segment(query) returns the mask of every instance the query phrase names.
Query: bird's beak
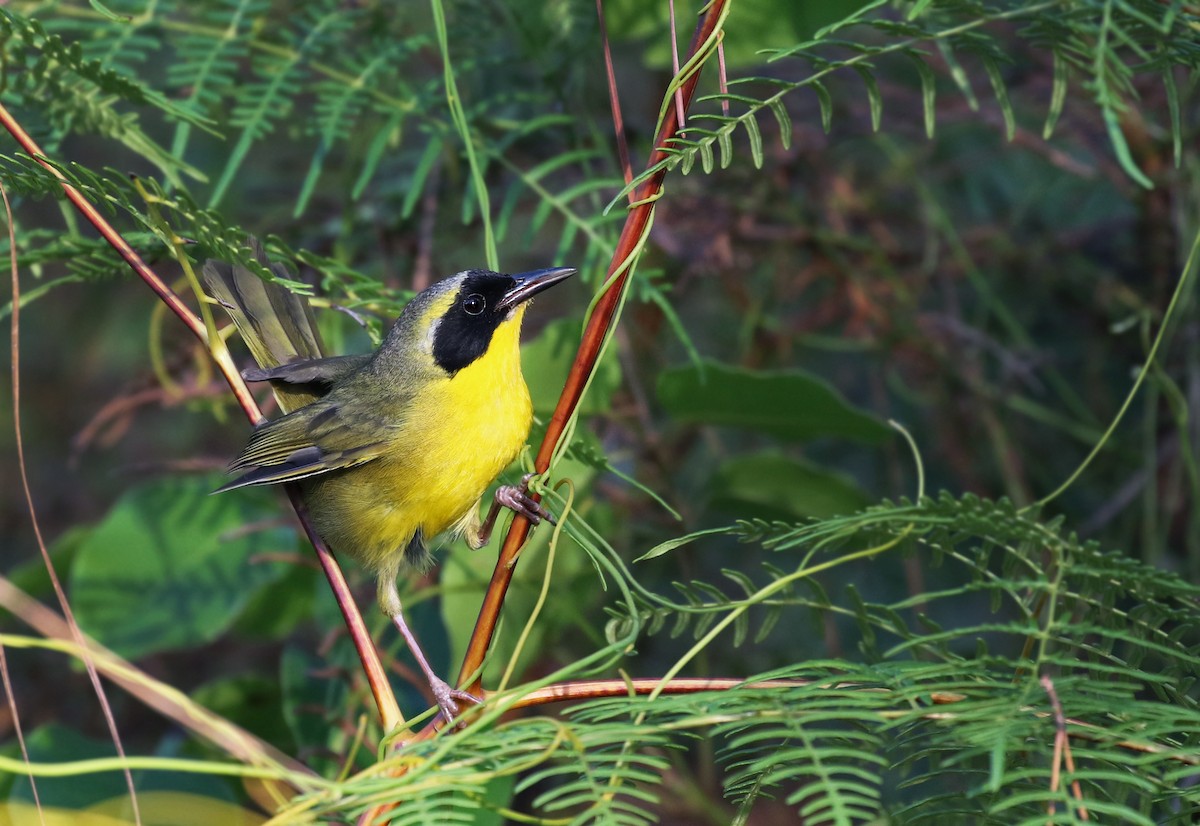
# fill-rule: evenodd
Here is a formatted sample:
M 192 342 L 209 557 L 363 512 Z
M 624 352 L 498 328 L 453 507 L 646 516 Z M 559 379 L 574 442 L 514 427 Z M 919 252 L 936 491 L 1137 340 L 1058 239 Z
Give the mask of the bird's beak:
M 514 286 L 507 291 L 497 305 L 497 309 L 503 311 L 513 308 L 529 300 L 535 295 L 575 274 L 577 269 L 568 267 L 555 267 L 511 275 L 515 282 Z

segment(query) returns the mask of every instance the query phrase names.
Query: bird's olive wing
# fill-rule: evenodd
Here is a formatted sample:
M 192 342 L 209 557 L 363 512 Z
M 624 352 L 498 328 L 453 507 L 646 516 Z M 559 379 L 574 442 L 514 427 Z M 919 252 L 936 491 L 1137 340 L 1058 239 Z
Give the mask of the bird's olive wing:
M 376 459 L 396 440 L 401 425 L 398 421 L 381 418 L 374 410 L 364 410 L 357 405 L 348 409 L 335 399 L 327 398 L 259 426 L 252 435 L 245 449 L 230 465 L 230 473 L 245 472 L 216 492 L 252 485 L 273 484 L 297 480 L 334 470 L 349 468 Z
M 318 397 L 326 395 L 336 382 L 362 368 L 372 357 L 368 354 L 363 354 L 297 361 L 268 368 L 256 367 L 243 370 L 242 375 L 245 380 L 251 382 L 269 381 L 274 384 L 279 383 L 296 386 L 305 386 Z

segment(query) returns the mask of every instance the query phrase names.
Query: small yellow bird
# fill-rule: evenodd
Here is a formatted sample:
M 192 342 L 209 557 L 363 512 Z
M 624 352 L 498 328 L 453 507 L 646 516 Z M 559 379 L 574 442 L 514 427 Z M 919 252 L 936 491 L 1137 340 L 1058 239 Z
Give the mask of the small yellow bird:
M 477 702 L 476 698 L 453 688 L 436 676 L 403 620 L 396 579 L 402 568 L 425 569 L 431 562 L 427 542 L 443 532 L 461 533 L 476 549 L 486 543 L 500 506 L 507 506 L 535 523 L 552 517 L 519 486 L 501 486 L 485 521 L 479 518 L 479 503 L 487 488 L 523 448 L 532 422 L 532 406 L 520 363 L 518 334 L 530 298 L 576 273 L 564 266 L 513 275 L 469 269 L 434 284 L 410 300 L 373 354 L 326 357 L 308 300 L 258 277 L 245 268 L 209 260 L 202 271 L 211 293 L 228 311 L 260 367 L 242 372 L 247 381 L 270 381 L 285 415 L 259 425 L 229 471 L 242 474 L 217 492 L 252 485 L 296 482 L 316 530 L 333 551 L 353 556 L 376 575 L 379 606 L 395 622 L 424 671 L 446 721 L 458 712 L 454 699 Z M 272 265 L 256 242 L 252 242 L 258 260 L 282 278 L 289 277 L 280 265 Z

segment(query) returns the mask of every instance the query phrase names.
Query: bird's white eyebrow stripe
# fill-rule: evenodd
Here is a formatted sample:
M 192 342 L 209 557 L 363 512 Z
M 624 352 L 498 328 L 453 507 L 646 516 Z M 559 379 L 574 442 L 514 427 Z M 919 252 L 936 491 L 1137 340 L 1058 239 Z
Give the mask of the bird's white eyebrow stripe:
M 441 322 L 441 318 L 435 318 L 429 326 L 420 344 L 422 351 L 428 354 L 432 355 L 437 332 Z

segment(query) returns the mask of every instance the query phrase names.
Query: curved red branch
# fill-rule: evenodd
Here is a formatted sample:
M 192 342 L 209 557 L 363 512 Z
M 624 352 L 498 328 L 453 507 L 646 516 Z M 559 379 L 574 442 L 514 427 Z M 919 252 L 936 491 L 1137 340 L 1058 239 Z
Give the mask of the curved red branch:
M 540 474 L 547 469 L 556 445 L 579 402 L 587 380 L 597 361 L 605 338 L 612 324 L 632 268 L 629 260 L 640 244 L 649 224 L 667 169 L 662 166 L 636 189 L 628 215 L 608 270 L 608 275 L 583 335 L 578 351 L 536 457 L 535 468 Z M 528 534 L 529 522 L 519 514 L 513 520 L 501 550 L 476 623 L 460 673 L 459 682 L 472 679 L 467 690 L 476 693 L 481 689 L 481 679 L 478 675 L 494 634 L 500 611 L 515 568 L 516 557 Z M 700 73 L 696 70 L 679 88 L 682 107 L 667 107 L 647 168 L 651 168 L 667 157 L 663 149 L 679 130 L 678 111 L 687 109 L 693 97 Z M 688 62 L 713 33 L 722 17 L 725 0 L 711 0 L 699 22 L 688 50 Z

